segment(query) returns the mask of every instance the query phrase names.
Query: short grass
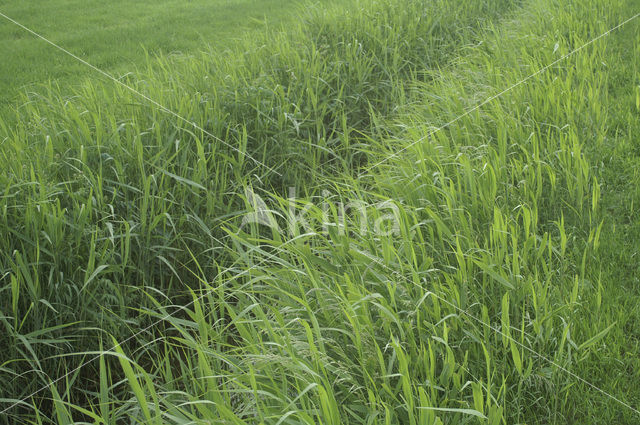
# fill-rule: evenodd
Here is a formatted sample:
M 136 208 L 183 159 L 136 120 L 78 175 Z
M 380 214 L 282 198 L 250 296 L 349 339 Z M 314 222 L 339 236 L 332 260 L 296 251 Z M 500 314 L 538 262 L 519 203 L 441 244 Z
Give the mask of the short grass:
M 1 0 L 0 7 L 1 12 L 76 54 L 96 66 L 119 76 L 146 64 L 146 54 L 190 53 L 215 47 L 221 53 L 245 32 L 264 28 L 265 21 L 276 28 L 285 19 L 290 19 L 300 3 L 295 0 L 142 0 L 138 1 L 58 0 L 38 1 L 30 0 L 17 2 Z M 92 71 L 85 66 L 2 18 L 0 26 L 0 103 L 11 103 L 22 89 L 36 86 L 51 80 L 63 84 L 71 84 Z
M 163 56 L 123 80 L 196 124 L 197 128 L 157 110 L 122 87 L 94 80 L 62 89 L 53 86 L 22 96 L 19 107 L 0 120 L 0 292 L 0 420 L 7 423 L 388 424 L 637 424 L 640 419 L 640 292 L 638 287 L 640 151 L 636 135 L 640 125 L 640 20 L 633 21 L 522 84 L 512 86 L 638 12 L 634 0 L 582 1 L 576 0 L 357 0 L 348 5 L 312 7 L 283 31 L 255 36 L 236 43 L 227 56 L 211 51 L 189 56 Z M 475 105 L 513 85 L 498 98 L 467 114 Z

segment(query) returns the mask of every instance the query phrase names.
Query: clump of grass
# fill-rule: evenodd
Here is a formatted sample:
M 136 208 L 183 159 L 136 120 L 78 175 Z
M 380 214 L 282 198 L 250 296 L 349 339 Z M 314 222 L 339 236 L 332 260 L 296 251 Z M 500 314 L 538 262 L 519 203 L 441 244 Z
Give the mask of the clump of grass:
M 564 10 L 550 0 L 538 0 L 512 10 L 507 21 L 499 21 L 505 2 L 359 1 L 347 9 L 316 10 L 298 27 L 251 42 L 222 59 L 209 54 L 160 60 L 128 83 L 238 149 L 234 150 L 147 106 L 121 88 L 88 83 L 70 100 L 54 88 L 25 104 L 18 113 L 21 122 L 3 123 L 5 138 L 0 151 L 7 165 L 0 216 L 4 298 L 0 302 L 4 325 L 0 397 L 18 399 L 98 353 L 96 360 L 9 413 L 10 420 L 43 423 L 87 422 L 334 424 L 552 423 L 590 421 L 633 423 L 636 415 L 559 368 L 570 370 L 629 403 L 637 402 L 635 392 L 624 393 L 616 384 L 622 373 L 593 372 L 605 357 L 630 365 L 639 346 L 626 343 L 623 357 L 617 321 L 635 317 L 615 312 L 612 283 L 603 278 L 603 177 L 593 159 L 611 133 L 612 106 L 610 62 L 619 58 L 605 39 L 436 133 L 431 131 L 620 22 L 631 4 L 621 0 L 605 5 L 570 2 Z M 256 192 L 270 209 L 271 227 L 243 221 L 254 209 Z M 366 215 L 339 207 L 361 201 Z M 280 176 L 256 165 L 250 157 L 280 170 Z M 287 199 L 287 186 L 296 186 L 297 202 Z M 364 167 L 386 160 L 364 174 Z M 291 215 L 305 219 L 292 225 Z

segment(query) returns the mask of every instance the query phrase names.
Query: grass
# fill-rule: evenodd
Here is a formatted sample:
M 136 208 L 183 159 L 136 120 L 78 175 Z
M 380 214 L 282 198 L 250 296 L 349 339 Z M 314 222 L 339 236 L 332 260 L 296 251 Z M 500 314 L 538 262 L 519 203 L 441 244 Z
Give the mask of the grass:
M 269 25 L 277 26 L 291 16 L 291 11 L 299 6 L 294 0 L 191 0 L 187 2 L 174 0 L 126 2 L 121 0 L 113 2 L 69 0 L 42 2 L 27 1 L 21 2 L 0 1 L 1 12 L 78 55 L 92 64 L 117 76 L 131 72 L 137 67 L 146 65 L 146 56 L 179 52 L 187 54 L 212 47 L 220 52 L 228 48 L 243 32 L 262 31 L 267 16 Z M 0 103 L 13 104 L 20 92 L 26 89 L 33 90 L 39 85 L 50 80 L 66 85 L 72 84 L 92 71 L 74 59 L 61 53 L 3 18 L 0 28 L 0 38 L 4 41 L 0 47 L 0 55 L 5 59 L 0 67 Z
M 637 20 L 597 41 L 522 84 L 517 83 L 635 14 L 632 0 L 600 2 L 553 1 L 358 0 L 346 5 L 315 5 L 285 30 L 238 41 L 224 57 L 213 50 L 189 56 L 162 56 L 123 80 L 197 125 L 197 129 L 155 109 L 122 87 L 89 79 L 75 89 L 51 86 L 23 95 L 20 105 L 0 121 L 0 154 L 6 170 L 0 177 L 0 322 L 0 406 L 5 423 L 52 423 L 417 424 L 633 424 L 638 422 L 640 353 L 637 250 L 640 153 L 635 138 L 640 110 L 638 68 L 640 32 Z M 510 87 L 496 99 L 468 113 L 474 106 Z

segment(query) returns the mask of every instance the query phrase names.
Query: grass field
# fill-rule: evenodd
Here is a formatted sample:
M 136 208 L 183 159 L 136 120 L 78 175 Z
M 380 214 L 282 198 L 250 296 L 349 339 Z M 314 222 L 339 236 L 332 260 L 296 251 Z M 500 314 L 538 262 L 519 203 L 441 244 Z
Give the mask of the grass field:
M 280 30 L 252 29 L 251 35 L 229 44 L 227 51 L 195 48 L 198 28 L 164 48 L 165 32 L 145 29 L 162 54 L 149 61 L 132 50 L 127 53 L 138 68 L 120 80 L 177 115 L 167 114 L 124 86 L 86 76 L 83 80 L 42 86 L 30 94 L 16 89 L 19 98 L 0 120 L 0 362 L 0 423 L 23 424 L 386 424 L 640 424 L 640 144 L 640 20 L 634 0 L 355 0 L 347 3 L 318 3 L 298 9 L 278 8 L 268 14 L 286 25 Z M 204 0 L 153 9 L 157 16 L 206 14 Z M 100 47 L 84 36 L 97 65 L 117 70 L 116 59 Z M 224 22 L 246 23 L 240 8 Z M 166 55 L 182 42 L 190 55 Z M 98 16 L 108 15 L 115 6 L 104 4 Z M 42 71 L 27 78 L 41 80 L 52 75 Z
M 99 68 L 119 76 L 147 65 L 147 55 L 167 54 L 178 52 L 186 54 L 212 49 L 222 52 L 244 33 L 255 30 L 263 31 L 265 21 L 277 28 L 284 18 L 290 18 L 299 5 L 295 0 L 193 0 L 185 1 L 169 0 L 113 1 L 81 0 L 29 1 L 13 2 L 1 0 L 0 11 L 81 57 Z M 21 91 L 52 81 L 62 84 L 71 84 L 90 72 L 86 66 L 60 52 L 12 23 L 3 19 L 0 23 L 0 55 L 3 59 L 0 65 L 0 103 L 11 103 Z

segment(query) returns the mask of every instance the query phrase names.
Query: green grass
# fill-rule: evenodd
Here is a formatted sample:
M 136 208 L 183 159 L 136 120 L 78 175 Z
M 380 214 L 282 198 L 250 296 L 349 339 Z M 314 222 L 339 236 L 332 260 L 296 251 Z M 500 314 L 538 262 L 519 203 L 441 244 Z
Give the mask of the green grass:
M 146 54 L 195 53 L 212 47 L 221 53 L 245 33 L 263 29 L 265 21 L 276 27 L 292 17 L 292 12 L 300 6 L 295 0 L 196 0 L 182 1 L 172 0 L 127 2 L 122 0 L 106 2 L 94 0 L 21 1 L 13 2 L 2 0 L 0 4 L 0 12 L 6 15 L 74 53 L 99 68 L 119 76 L 146 64 Z M 0 65 L 0 102 L 11 104 L 24 88 L 34 90 L 39 85 L 51 80 L 67 85 L 92 72 L 89 68 L 50 46 L 2 17 L 0 24 L 0 55 L 3 59 Z
M 633 0 L 593 1 L 357 0 L 347 5 L 316 5 L 281 32 L 258 34 L 234 44 L 225 56 L 212 50 L 188 56 L 162 56 L 122 80 L 199 126 L 194 127 L 155 109 L 123 87 L 90 79 L 73 88 L 43 87 L 39 93 L 22 94 L 21 107 L 6 113 L 0 124 L 0 190 L 0 409 L 11 407 L 0 419 L 7 423 L 58 423 L 409 424 L 636 424 L 640 419 L 640 318 L 638 282 L 640 151 L 636 138 L 640 123 L 640 20 L 635 20 L 521 84 L 516 83 L 637 13 Z M 243 223 L 261 203 L 270 210 L 259 217 L 272 219 L 271 225 Z M 510 87 L 496 99 L 468 113 L 476 105 Z

